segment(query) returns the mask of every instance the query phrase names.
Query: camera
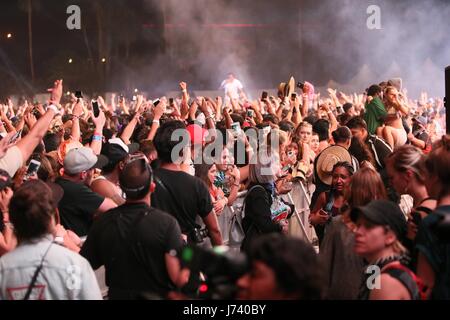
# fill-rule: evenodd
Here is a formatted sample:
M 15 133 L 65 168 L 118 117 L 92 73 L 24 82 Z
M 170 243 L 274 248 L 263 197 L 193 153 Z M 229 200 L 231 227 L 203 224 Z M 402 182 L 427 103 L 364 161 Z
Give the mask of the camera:
M 205 277 L 204 282 L 200 285 L 204 288 L 200 292 L 200 299 L 227 300 L 235 298 L 237 291 L 236 283 L 238 279 L 250 270 L 250 265 L 246 256 L 239 252 L 230 250 L 227 246 L 219 246 L 212 249 L 207 249 L 196 246 L 188 246 L 183 249 L 179 257 L 182 265 L 186 267 L 193 272 L 202 272 Z
M 304 83 L 300 82 L 298 82 L 297 85 L 297 87 L 301 89 L 302 91 L 304 87 Z
M 205 239 L 210 236 L 207 229 L 195 228 L 191 231 L 190 236 L 190 240 L 195 243 L 199 244 L 203 243 L 204 239 Z

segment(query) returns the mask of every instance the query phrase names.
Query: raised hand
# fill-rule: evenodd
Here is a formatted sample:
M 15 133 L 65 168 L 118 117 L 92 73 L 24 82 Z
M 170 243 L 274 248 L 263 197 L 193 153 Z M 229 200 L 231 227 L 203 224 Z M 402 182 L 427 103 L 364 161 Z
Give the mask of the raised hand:
M 60 103 L 63 92 L 63 80 L 56 80 L 54 83 L 54 84 L 53 88 L 48 89 L 48 93 L 49 91 L 51 94 L 50 102 L 59 105 Z

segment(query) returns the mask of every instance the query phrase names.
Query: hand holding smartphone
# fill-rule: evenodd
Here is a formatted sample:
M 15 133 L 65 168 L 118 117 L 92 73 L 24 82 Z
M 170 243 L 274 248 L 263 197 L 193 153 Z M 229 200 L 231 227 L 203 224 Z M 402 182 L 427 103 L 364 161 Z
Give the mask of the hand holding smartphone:
M 24 180 L 29 180 L 31 176 L 32 177 L 36 175 L 42 163 L 36 160 L 32 159 L 29 164 L 27 171 L 25 175 Z
M 265 101 L 265 98 L 266 100 L 268 96 L 268 92 L 264 91 L 262 92 L 261 101 Z
M 97 100 L 92 100 L 92 105 L 94 116 L 97 118 L 99 116 L 100 112 L 99 106 Z
M 15 143 L 20 139 L 22 132 L 22 130 L 17 131 L 10 139 L 9 142 L 10 145 Z

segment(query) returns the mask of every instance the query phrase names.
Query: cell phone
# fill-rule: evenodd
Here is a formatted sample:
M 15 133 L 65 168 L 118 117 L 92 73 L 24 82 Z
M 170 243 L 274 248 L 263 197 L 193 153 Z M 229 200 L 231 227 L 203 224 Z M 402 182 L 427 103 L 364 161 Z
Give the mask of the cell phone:
M 173 98 L 169 98 L 169 103 L 171 106 L 174 102 L 174 99 Z
M 38 171 L 42 163 L 36 160 L 32 159 L 29 164 L 26 174 L 26 178 L 29 177 L 33 176 L 33 175 L 37 174 Z
M 295 101 L 295 100 L 297 96 L 297 94 L 296 93 L 292 93 L 291 96 L 291 100 L 294 101 Z
M 304 83 L 300 82 L 298 82 L 297 85 L 297 87 L 301 89 L 302 91 L 304 87 Z
M 247 117 L 252 118 L 253 118 L 254 114 L 254 110 L 249 109 L 248 111 L 247 109 Z
M 82 91 L 76 91 L 75 93 L 75 97 L 79 99 L 83 98 Z
M 132 101 L 136 101 L 137 100 L 137 96 L 135 94 L 132 98 Z
M 160 99 L 157 99 L 153 101 L 153 105 L 156 107 L 160 102 Z
M 23 130 L 20 130 L 16 132 L 10 139 L 9 144 L 13 144 L 13 143 L 17 142 L 17 140 L 21 137 L 22 131 Z
M 268 92 L 264 91 L 262 92 L 261 101 L 265 101 L 263 100 L 267 99 L 268 95 Z
M 232 131 L 233 129 L 234 136 L 238 136 L 241 132 L 240 122 L 239 124 L 239 122 L 235 122 L 231 125 Z
M 99 106 L 97 100 L 93 100 L 91 101 L 94 115 L 97 118 L 99 116 L 100 112 Z

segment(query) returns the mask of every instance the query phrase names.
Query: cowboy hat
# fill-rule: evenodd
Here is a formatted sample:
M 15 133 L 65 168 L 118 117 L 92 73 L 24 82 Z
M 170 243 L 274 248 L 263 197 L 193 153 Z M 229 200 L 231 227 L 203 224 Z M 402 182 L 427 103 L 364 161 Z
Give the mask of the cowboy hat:
M 318 155 L 314 165 L 314 170 L 316 173 L 316 177 L 325 184 L 328 185 L 332 185 L 332 171 L 335 164 L 339 162 L 347 162 L 352 165 L 352 159 L 350 154 L 346 148 L 339 146 L 335 145 L 329 147 L 324 150 Z
M 287 83 L 284 82 L 280 83 L 278 87 L 278 94 L 283 96 L 284 97 L 290 97 L 293 92 L 294 92 L 295 88 L 295 81 L 294 77 L 291 76 Z

